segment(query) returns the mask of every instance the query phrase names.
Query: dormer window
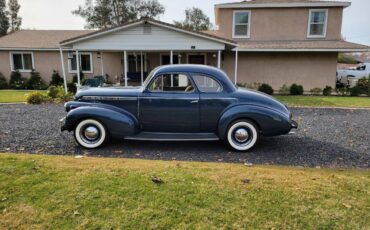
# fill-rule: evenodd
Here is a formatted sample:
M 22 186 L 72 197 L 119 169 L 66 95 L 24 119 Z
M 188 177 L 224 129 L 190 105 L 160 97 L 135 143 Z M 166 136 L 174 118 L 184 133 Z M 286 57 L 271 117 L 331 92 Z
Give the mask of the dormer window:
M 250 27 L 251 11 L 234 11 L 233 20 L 233 38 L 249 38 L 250 36 Z
M 310 10 L 309 13 L 308 35 L 308 38 L 324 38 L 326 37 L 327 19 L 328 10 L 326 9 L 317 9 L 313 10 Z

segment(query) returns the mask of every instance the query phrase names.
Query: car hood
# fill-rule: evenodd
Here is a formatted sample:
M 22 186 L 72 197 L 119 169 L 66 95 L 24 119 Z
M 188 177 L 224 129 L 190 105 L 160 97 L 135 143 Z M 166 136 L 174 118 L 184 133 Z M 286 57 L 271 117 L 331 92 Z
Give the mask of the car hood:
M 283 104 L 273 97 L 264 93 L 257 91 L 249 89 L 239 87 L 235 93 L 239 99 L 240 102 L 244 102 L 247 104 L 251 104 L 270 108 L 284 114 L 288 116 L 290 116 L 290 112 L 286 105 Z
M 100 88 L 83 88 L 79 90 L 75 96 L 77 100 L 78 99 L 84 96 L 106 96 L 125 97 L 137 97 L 138 95 L 142 90 L 142 88 L 140 87 L 102 87 Z

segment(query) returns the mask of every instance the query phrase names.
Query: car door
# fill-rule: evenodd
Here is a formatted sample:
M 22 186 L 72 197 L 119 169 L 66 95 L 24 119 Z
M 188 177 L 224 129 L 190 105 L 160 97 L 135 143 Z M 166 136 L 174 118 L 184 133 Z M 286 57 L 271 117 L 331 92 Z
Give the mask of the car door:
M 203 74 L 193 73 L 192 77 L 199 91 L 200 95 L 199 108 L 200 114 L 201 132 L 217 132 L 218 124 L 220 118 L 225 108 L 237 100 L 234 98 L 230 97 L 229 93 L 224 90 L 222 83 L 218 81 L 215 77 Z
M 140 106 L 139 111 L 140 111 L 139 116 L 142 130 L 148 132 L 162 132 L 185 133 L 198 132 L 200 131 L 199 110 L 199 94 L 193 82 L 187 73 L 166 73 L 164 74 L 159 74 L 153 78 L 141 95 L 139 99 Z

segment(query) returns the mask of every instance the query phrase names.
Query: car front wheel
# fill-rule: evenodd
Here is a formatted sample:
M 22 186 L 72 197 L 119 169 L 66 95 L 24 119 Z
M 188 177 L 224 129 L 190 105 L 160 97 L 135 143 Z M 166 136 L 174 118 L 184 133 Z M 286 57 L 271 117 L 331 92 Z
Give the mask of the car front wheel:
M 108 139 L 108 135 L 107 131 L 104 126 L 101 122 L 93 119 L 86 119 L 79 122 L 74 131 L 74 136 L 78 144 L 83 147 L 89 149 L 94 149 L 99 147 L 103 145 Z
M 249 150 L 254 147 L 257 142 L 259 138 L 259 130 L 255 124 L 251 121 L 247 120 L 239 120 L 234 122 L 229 126 L 226 139 L 230 147 L 238 151 L 245 151 Z

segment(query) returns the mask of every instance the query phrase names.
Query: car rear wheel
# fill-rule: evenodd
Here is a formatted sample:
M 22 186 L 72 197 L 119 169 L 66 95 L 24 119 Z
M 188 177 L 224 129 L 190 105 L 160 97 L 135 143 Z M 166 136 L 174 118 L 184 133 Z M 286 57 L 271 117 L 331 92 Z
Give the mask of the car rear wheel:
M 252 121 L 248 120 L 240 120 L 233 122 L 229 127 L 227 133 L 226 139 L 230 147 L 238 151 L 246 151 L 252 149 L 255 145 L 259 139 L 259 130 L 258 128 Z
M 77 143 L 81 146 L 88 149 L 94 149 L 100 147 L 107 142 L 108 138 L 108 134 L 106 129 L 103 124 L 99 121 L 92 119 L 86 119 L 79 122 L 74 131 L 74 136 L 75 138 Z

